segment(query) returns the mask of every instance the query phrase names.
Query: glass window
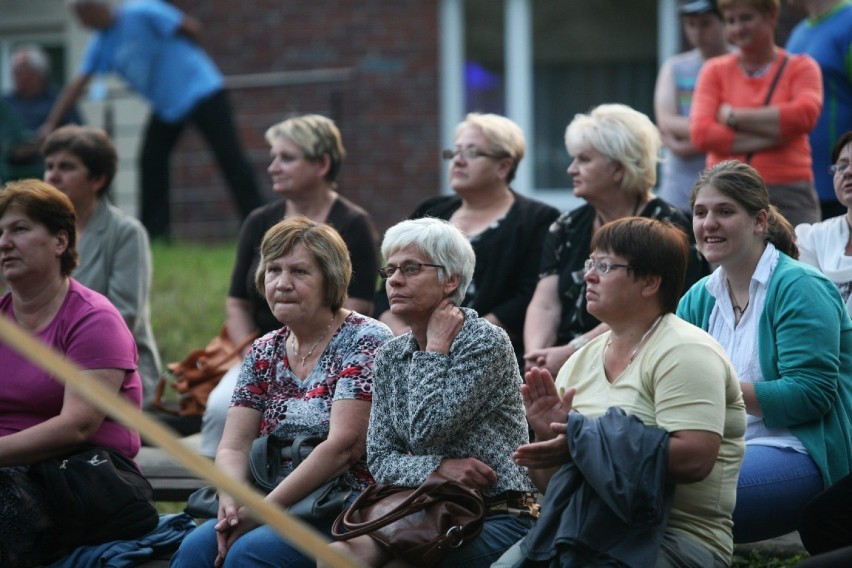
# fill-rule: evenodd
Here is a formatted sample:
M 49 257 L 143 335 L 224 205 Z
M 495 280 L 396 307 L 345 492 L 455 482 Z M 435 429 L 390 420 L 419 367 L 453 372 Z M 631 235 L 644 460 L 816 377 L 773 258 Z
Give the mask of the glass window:
M 528 144 L 534 145 L 534 186 L 539 189 L 563 189 L 571 184 L 565 173 L 569 160 L 563 142 L 564 130 L 574 115 L 602 103 L 621 102 L 653 117 L 653 92 L 657 69 L 657 3 L 644 0 L 529 0 L 532 11 L 533 31 L 533 105 L 535 133 L 527 133 Z M 490 0 L 466 0 L 465 5 L 465 51 L 466 111 L 505 113 L 504 94 L 505 61 L 504 56 L 504 22 L 503 3 Z

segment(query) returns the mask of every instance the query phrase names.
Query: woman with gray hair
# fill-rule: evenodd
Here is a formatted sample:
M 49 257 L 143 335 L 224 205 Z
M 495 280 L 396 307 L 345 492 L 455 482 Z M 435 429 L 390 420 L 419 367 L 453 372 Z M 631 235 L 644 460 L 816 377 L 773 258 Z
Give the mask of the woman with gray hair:
M 652 194 L 661 147 L 661 137 L 656 127 L 646 115 L 622 104 L 604 104 L 595 108 L 588 114 L 578 114 L 568 126 L 565 135 L 566 148 L 573 159 L 567 171 L 572 178 L 574 195 L 585 200 L 586 204 L 561 216 L 552 224 L 544 244 L 537 287 L 527 311 L 524 328 L 525 362 L 527 369 L 535 366 L 548 369 L 554 376 L 570 356 L 608 328 L 586 310 L 584 263 L 589 256 L 592 236 L 604 224 L 623 217 L 640 216 L 668 221 L 682 228 L 692 238 L 689 220 L 676 207 Z M 686 287 L 697 280 L 707 270 L 691 243 Z
M 488 566 L 531 527 L 534 519 L 527 503 L 534 503 L 533 487 L 524 469 L 513 462 L 510 456 L 516 447 L 529 441 L 520 390 L 521 380 L 512 346 L 506 333 L 468 308 L 457 307 L 473 275 L 475 260 L 473 249 L 463 233 L 446 221 L 430 218 L 403 221 L 387 230 L 381 249 L 388 264 L 379 271 L 385 281 L 392 313 L 408 324 L 410 331 L 389 341 L 379 349 L 374 363 L 373 404 L 367 436 L 368 466 L 376 482 L 416 488 L 435 470 L 449 478 L 482 491 L 489 511 L 481 534 L 450 554 L 440 566 Z M 369 536 L 363 536 L 332 544 L 370 566 L 384 566 L 395 561 L 391 554 Z
M 523 354 L 523 327 L 526 310 L 536 286 L 538 265 L 547 228 L 560 215 L 557 209 L 514 192 L 510 186 L 525 152 L 525 141 L 522 129 L 508 118 L 494 114 L 469 113 L 456 128 L 454 147 L 443 151 L 442 157 L 447 161 L 449 182 L 454 194 L 431 197 L 422 203 L 409 218 L 433 217 L 447 220 L 465 234 L 473 247 L 477 259 L 471 283 L 457 305 L 472 308 L 482 317 L 507 331 L 520 361 Z M 379 290 L 376 301 L 376 310 L 380 320 L 389 325 L 396 334 L 404 333 L 408 329 L 391 311 L 384 290 Z

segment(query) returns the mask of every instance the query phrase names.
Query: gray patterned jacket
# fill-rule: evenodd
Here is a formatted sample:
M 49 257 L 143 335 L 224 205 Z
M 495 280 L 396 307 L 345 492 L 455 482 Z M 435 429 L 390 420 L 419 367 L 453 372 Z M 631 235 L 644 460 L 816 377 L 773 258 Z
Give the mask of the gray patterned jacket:
M 507 491 L 530 491 L 534 489 L 524 469 L 513 462 L 511 454 L 518 446 L 528 442 L 528 430 L 520 391 L 521 379 L 512 345 L 505 331 L 480 318 L 474 310 L 462 307 L 465 320 L 447 355 L 421 351 L 411 332 L 386 342 L 378 351 L 374 365 L 374 395 L 368 433 L 367 449 L 369 469 L 377 482 L 416 487 L 447 458 L 476 458 L 488 465 L 497 473 L 497 483 L 483 492 L 488 497 Z

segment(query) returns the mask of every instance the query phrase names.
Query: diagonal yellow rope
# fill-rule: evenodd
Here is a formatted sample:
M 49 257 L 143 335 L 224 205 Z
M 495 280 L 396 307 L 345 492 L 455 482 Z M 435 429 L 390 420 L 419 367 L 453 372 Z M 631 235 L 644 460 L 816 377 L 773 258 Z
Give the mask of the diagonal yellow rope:
M 74 366 L 57 353 L 22 330 L 5 316 L 0 316 L 0 339 L 41 368 L 75 391 L 89 402 L 129 428 L 137 430 L 146 440 L 162 449 L 195 474 L 228 493 L 248 508 L 255 517 L 268 525 L 295 547 L 307 555 L 335 568 L 363 568 L 357 561 L 343 555 L 328 547 L 326 538 L 311 527 L 288 515 L 279 508 L 265 501 L 260 494 L 248 486 L 222 473 L 207 459 L 186 448 L 168 429 L 104 386 L 100 382 L 89 380 Z

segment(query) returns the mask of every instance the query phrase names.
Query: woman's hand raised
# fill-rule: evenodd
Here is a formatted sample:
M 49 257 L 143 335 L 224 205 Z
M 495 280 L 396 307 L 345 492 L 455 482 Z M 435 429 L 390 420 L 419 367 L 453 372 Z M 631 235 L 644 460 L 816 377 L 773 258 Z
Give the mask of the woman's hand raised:
M 458 334 L 462 327 L 464 322 L 464 316 L 461 310 L 448 299 L 445 299 L 435 308 L 430 317 L 427 327 L 427 344 L 425 350 L 439 353 L 448 354 L 453 341 Z
M 525 374 L 525 384 L 521 386 L 522 395 L 528 421 L 535 435 L 537 441 L 543 441 L 551 439 L 556 435 L 551 425 L 555 423 L 565 423 L 572 406 L 575 389 L 569 389 L 562 397 L 558 392 L 551 374 L 548 370 L 534 367 Z

